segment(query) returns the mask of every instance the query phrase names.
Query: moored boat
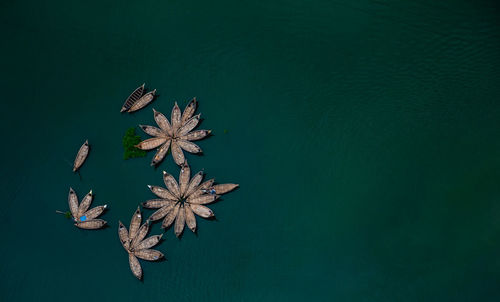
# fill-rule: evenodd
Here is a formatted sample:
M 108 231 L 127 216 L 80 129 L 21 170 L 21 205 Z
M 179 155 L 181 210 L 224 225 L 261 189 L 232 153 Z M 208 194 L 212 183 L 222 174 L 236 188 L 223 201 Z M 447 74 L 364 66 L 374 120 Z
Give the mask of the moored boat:
M 133 104 L 128 111 L 130 113 L 134 112 L 143 108 L 153 101 L 156 91 L 156 89 L 153 89 L 155 90 L 149 92 L 144 95 Z
M 124 112 L 129 110 L 142 96 L 144 92 L 144 88 L 145 84 L 142 84 L 141 86 L 135 89 L 132 93 L 126 100 L 122 107 L 120 112 Z
M 88 155 L 90 147 L 90 146 L 87 139 L 82 146 L 80 148 L 77 154 L 75 159 L 73 168 L 73 172 L 75 172 L 82 166 Z

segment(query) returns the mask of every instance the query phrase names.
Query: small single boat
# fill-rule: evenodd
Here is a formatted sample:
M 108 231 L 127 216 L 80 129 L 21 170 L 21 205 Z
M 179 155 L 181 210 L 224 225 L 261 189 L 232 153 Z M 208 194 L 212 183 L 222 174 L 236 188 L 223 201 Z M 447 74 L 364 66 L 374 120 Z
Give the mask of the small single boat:
M 155 90 L 149 92 L 144 95 L 133 104 L 128 111 L 130 113 L 134 112 L 143 108 L 153 101 L 156 91 L 156 89 L 153 89 Z
M 141 249 L 143 250 L 138 250 L 134 252 L 134 255 L 139 258 L 144 260 L 151 261 L 155 261 L 160 259 L 164 257 L 163 253 L 160 252 L 156 250 L 150 249 Z
M 73 172 L 75 172 L 82 166 L 88 155 L 90 147 L 90 146 L 87 139 L 85 142 L 80 148 L 76 156 L 74 163 Z
M 90 220 L 80 221 L 75 223 L 75 227 L 76 226 L 83 229 L 99 229 L 103 227 L 106 223 L 107 222 L 101 219 L 92 219 Z
M 142 268 L 136 256 L 129 252 L 129 265 L 132 272 L 135 277 L 140 280 L 142 279 Z
M 133 91 L 132 93 L 126 100 L 122 107 L 120 112 L 124 112 L 129 110 L 142 96 L 144 92 L 144 88 L 145 84 L 142 84 L 142 85 Z

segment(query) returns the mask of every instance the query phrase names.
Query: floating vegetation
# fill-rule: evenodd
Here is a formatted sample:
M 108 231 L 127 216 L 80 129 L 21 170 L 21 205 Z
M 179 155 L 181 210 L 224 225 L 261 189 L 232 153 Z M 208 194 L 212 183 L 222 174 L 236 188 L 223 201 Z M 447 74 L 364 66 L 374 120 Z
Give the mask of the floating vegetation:
M 68 219 L 72 218 L 72 215 L 70 211 L 63 212 L 61 211 L 56 210 L 56 213 L 60 214 L 64 214 L 62 215 L 66 216 L 64 217 Z
M 190 168 L 186 161 L 181 168 L 178 184 L 173 176 L 164 171 L 163 178 L 166 188 L 148 185 L 149 189 L 160 199 L 152 199 L 141 204 L 146 208 L 159 208 L 148 219 L 152 221 L 156 221 L 164 218 L 161 228 L 167 228 L 175 221 L 174 231 L 177 238 L 182 234 L 185 223 L 194 233 L 196 230 L 196 220 L 194 214 L 206 218 L 214 217 L 213 211 L 204 205 L 211 203 L 217 200 L 221 195 L 233 190 L 239 186 L 238 184 L 222 184 L 214 185 L 214 178 L 202 183 L 203 177 L 203 171 L 196 173 L 191 180 Z
M 124 148 L 124 158 L 125 160 L 131 158 L 142 157 L 146 156 L 146 152 L 134 146 L 141 142 L 141 137 L 135 134 L 135 127 L 130 127 L 126 132 L 122 140 L 122 144 Z
M 93 198 L 92 190 L 83 198 L 80 204 L 79 204 L 77 195 L 74 190 L 70 187 L 68 198 L 68 202 L 70 210 L 71 216 L 75 222 L 75 226 L 84 229 L 98 229 L 103 227 L 107 223 L 103 219 L 95 219 L 102 214 L 107 207 L 107 205 L 100 206 L 90 209 L 89 208 L 92 202 Z
M 142 268 L 137 258 L 150 261 L 155 261 L 165 257 L 162 253 L 156 250 L 150 249 L 159 243 L 159 242 L 163 235 L 155 235 L 148 238 L 144 239 L 149 231 L 149 219 L 141 226 L 142 215 L 138 206 L 131 220 L 129 230 L 125 227 L 121 221 L 119 221 L 118 235 L 122 245 L 129 255 L 129 262 L 130 268 L 135 277 L 142 280 Z
M 176 164 L 180 166 L 184 163 L 185 157 L 182 150 L 192 153 L 201 153 L 202 151 L 199 146 L 191 142 L 202 139 L 212 132 L 209 130 L 203 130 L 191 131 L 198 125 L 200 118 L 200 114 L 193 116 L 197 105 L 196 98 L 193 98 L 186 107 L 182 115 L 179 106 L 175 102 L 171 115 L 171 124 L 163 114 L 153 109 L 154 113 L 154 119 L 160 128 L 146 125 L 139 125 L 144 132 L 153 137 L 139 143 L 136 147 L 142 150 L 149 150 L 159 148 L 151 163 L 152 166 L 159 164 L 167 154 L 170 147 L 172 155 Z

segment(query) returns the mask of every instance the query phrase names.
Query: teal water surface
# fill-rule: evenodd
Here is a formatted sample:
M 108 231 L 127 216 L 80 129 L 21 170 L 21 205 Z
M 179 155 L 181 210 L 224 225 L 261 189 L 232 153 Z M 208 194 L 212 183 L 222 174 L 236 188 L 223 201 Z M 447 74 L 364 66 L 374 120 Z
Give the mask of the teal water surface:
M 3 234 L 0 249 L 0 301 L 57 301 L 80 300 L 122 301 L 500 301 L 500 91 L 499 80 L 500 48 L 499 7 L 492 1 L 145 1 L 5 1 L 0 4 L 2 47 L 0 53 L 2 104 L 0 119 L 3 123 L 0 225 Z M 153 197 L 146 185 L 162 185 L 162 169 L 177 175 L 179 171 L 170 156 L 156 169 L 149 166 L 153 153 L 144 158 L 123 160 L 122 136 L 128 128 L 140 124 L 154 124 L 152 107 L 169 115 L 175 100 L 183 107 L 196 95 L 203 120 L 199 128 L 213 130 L 213 136 L 199 142 L 203 156 L 186 155 L 194 172 L 201 170 L 221 182 L 236 182 L 242 186 L 211 206 L 218 219 L 211 221 L 199 218 L 197 235 L 187 230 L 179 241 L 169 229 L 158 247 L 166 256 L 166 261 L 154 263 L 143 261 L 144 282 L 137 281 L 129 270 L 128 259 L 117 237 L 118 219 L 128 224 L 137 205 Z M 70 185 L 81 197 L 91 189 L 95 192 L 94 205 L 107 203 L 110 209 L 102 216 L 110 226 L 100 231 L 81 231 L 54 210 L 67 210 L 67 196 Z M 150 106 L 132 115 L 118 113 L 123 101 L 133 89 L 144 82 L 161 96 Z M 92 144 L 92 151 L 79 176 L 71 172 L 71 162 L 85 138 Z M 159 224 L 153 224 L 151 234 L 162 233 Z

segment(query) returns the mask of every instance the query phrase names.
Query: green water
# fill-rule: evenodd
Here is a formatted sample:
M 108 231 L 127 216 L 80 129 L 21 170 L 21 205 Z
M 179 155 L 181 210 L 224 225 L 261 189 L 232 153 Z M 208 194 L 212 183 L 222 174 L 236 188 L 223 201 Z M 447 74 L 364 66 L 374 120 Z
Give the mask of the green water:
M 9 301 L 494 301 L 500 301 L 500 85 L 500 36 L 499 7 L 491 1 L 183 1 L 3 1 L 0 5 L 2 46 L 0 50 L 2 146 L 0 227 L 2 231 L 0 301 Z M 146 185 L 162 185 L 161 170 L 179 173 L 170 156 L 156 170 L 149 166 L 153 153 L 146 157 L 123 161 L 122 136 L 128 128 L 138 124 L 153 124 L 152 107 L 169 114 L 175 100 L 183 107 L 195 95 L 204 119 L 200 129 L 213 129 L 215 135 L 200 142 L 204 156 L 187 155 L 194 172 L 202 169 L 220 182 L 237 182 L 242 186 L 211 207 L 218 218 L 214 222 L 198 218 L 198 235 L 187 230 L 179 241 L 169 229 L 159 247 L 168 260 L 158 263 L 143 262 L 144 282 L 138 282 L 129 271 L 127 256 L 117 237 L 118 219 L 128 223 L 137 204 L 153 197 Z M 93 188 L 96 205 L 107 203 L 111 209 L 103 216 L 111 227 L 100 231 L 81 231 L 54 210 L 67 210 L 67 196 L 70 185 L 82 196 Z M 132 115 L 118 114 L 124 99 L 133 89 L 144 82 L 161 95 L 152 105 Z M 83 140 L 89 139 L 93 149 L 79 176 L 72 173 L 70 164 Z M 161 233 L 159 225 L 154 224 L 151 234 Z

